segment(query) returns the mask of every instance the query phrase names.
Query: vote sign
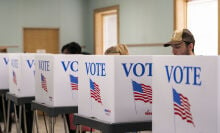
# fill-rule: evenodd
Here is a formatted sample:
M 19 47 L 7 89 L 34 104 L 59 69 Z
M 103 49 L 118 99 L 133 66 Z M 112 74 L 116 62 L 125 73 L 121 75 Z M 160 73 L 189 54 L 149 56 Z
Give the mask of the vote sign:
M 1 81 L 0 85 L 0 89 L 8 89 L 9 87 L 9 81 L 8 70 L 8 66 L 9 62 L 8 55 L 6 54 L 1 53 L 0 56 L 0 81 Z
M 220 132 L 218 124 L 219 118 L 219 79 L 219 58 L 216 56 L 154 56 L 153 59 L 153 65 L 154 63 L 153 72 L 153 114 L 152 120 L 153 124 L 153 132 L 156 133 L 209 133 L 218 133 Z
M 112 123 L 121 122 L 133 122 L 151 120 L 152 113 L 151 109 L 152 105 L 152 90 L 151 86 L 152 78 L 152 68 L 153 66 L 151 56 L 106 56 L 90 55 L 88 56 L 82 56 L 82 62 L 80 62 L 79 67 L 80 68 L 79 75 L 83 77 L 79 81 L 79 96 L 78 113 L 85 116 L 92 117 Z
M 23 97 L 30 96 L 34 96 L 35 94 L 35 69 L 34 60 L 35 54 L 17 53 L 10 53 L 9 56 L 9 74 L 8 72 L 9 78 L 9 89 L 10 93 L 12 93 L 18 96 Z
M 80 55 L 71 55 L 51 54 L 44 54 L 36 56 L 36 86 L 37 90 L 36 97 L 36 101 L 47 104 L 47 105 L 56 106 L 77 106 L 78 104 L 78 70 L 78 56 Z

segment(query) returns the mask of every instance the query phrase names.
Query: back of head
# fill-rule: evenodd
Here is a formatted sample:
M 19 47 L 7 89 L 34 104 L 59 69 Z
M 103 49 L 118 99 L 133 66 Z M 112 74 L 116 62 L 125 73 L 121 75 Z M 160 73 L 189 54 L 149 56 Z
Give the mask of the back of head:
M 108 48 L 105 52 L 105 55 L 115 54 L 124 55 L 128 55 L 128 50 L 126 45 L 122 44 L 118 44 L 117 46 L 113 46 Z
M 117 46 L 119 50 L 121 56 L 122 55 L 128 55 L 129 54 L 127 46 L 123 44 L 118 44 Z
M 7 53 L 7 49 L 6 48 L 2 48 L 1 50 L 0 48 L 0 53 Z
M 74 42 L 71 42 L 67 44 L 62 47 L 61 52 L 65 54 L 81 54 L 81 47 L 78 43 Z
M 81 54 L 86 55 L 91 55 L 91 53 L 87 52 L 81 52 Z
M 116 54 L 120 54 L 119 51 L 116 46 L 112 46 L 107 49 L 106 50 L 104 54 L 107 55 Z

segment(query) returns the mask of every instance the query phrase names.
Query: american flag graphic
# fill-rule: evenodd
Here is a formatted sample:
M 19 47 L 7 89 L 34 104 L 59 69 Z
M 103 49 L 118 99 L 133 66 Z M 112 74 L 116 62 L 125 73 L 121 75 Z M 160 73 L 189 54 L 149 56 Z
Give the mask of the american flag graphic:
M 100 90 L 99 85 L 94 82 L 90 79 L 90 92 L 91 98 L 95 99 L 95 101 L 99 102 L 97 103 L 102 103 L 100 94 Z
M 70 78 L 71 86 L 72 90 L 78 90 L 78 77 L 74 77 L 76 76 L 70 74 Z
M 180 92 L 179 94 L 175 89 L 173 89 L 173 93 L 174 109 L 174 114 L 179 116 L 183 119 L 181 120 L 187 120 L 185 121 L 194 125 L 193 118 L 192 120 L 192 115 L 190 111 L 190 106 L 191 106 L 187 97 L 183 96 Z
M 138 83 L 134 81 L 132 81 L 133 90 L 134 98 L 136 101 L 143 101 L 143 102 L 152 104 L 152 90 L 151 86 L 143 84 Z
M 13 76 L 13 82 L 16 86 L 17 85 L 17 81 L 16 74 L 13 70 L 12 74 Z
M 47 86 L 47 82 L 45 77 L 42 73 L 41 76 L 41 85 L 43 89 L 47 92 L 48 92 Z

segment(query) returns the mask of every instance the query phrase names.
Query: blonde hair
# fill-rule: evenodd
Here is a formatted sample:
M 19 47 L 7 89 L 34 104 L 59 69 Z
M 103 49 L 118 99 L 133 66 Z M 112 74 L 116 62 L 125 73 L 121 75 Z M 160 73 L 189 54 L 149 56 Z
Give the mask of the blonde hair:
M 105 55 L 113 54 L 118 53 L 121 55 L 128 55 L 129 54 L 127 46 L 123 44 L 118 44 L 118 45 L 110 47 L 105 51 Z

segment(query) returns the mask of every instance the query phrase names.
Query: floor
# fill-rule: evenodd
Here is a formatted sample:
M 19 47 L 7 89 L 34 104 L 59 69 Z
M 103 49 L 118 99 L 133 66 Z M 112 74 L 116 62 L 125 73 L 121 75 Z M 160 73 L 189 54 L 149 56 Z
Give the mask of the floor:
M 54 131 L 56 133 L 65 133 L 64 124 L 62 116 L 58 116 L 55 120 L 55 124 Z M 43 116 L 39 116 L 38 121 L 39 119 L 39 133 L 47 133 L 47 132 Z M 12 132 L 10 133 L 17 133 L 16 129 L 16 125 L 14 123 L 12 127 Z M 137 132 L 140 133 L 153 133 L 150 131 L 140 131 L 142 132 Z M 92 133 L 101 133 L 101 132 L 97 130 Z M 46 118 L 47 122 L 46 122 L 48 126 L 49 124 L 47 116 Z M 2 128 L 3 128 L 3 123 L 0 123 Z M 36 133 L 36 131 L 34 132 Z M 47 128 L 48 130 L 48 127 Z

